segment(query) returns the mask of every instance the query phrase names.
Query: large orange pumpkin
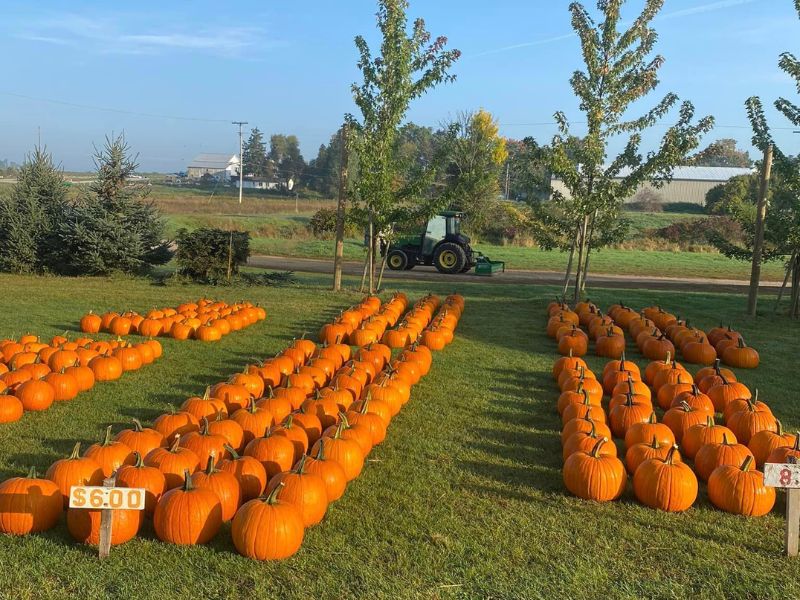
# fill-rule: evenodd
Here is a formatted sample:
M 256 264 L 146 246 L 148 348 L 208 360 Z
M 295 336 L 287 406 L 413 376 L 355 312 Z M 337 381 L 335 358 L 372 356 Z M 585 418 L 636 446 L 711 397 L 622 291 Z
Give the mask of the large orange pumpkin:
M 35 469 L 31 469 L 27 477 L 16 477 L 8 479 L 0 484 L 0 533 L 15 535 L 23 535 L 48 530 L 56 525 L 63 509 L 62 493 L 58 486 L 50 480 L 37 478 Z
M 154 514 L 153 523 L 156 535 L 160 540 L 177 545 L 193 545 L 207 543 L 216 535 L 222 524 L 222 506 L 215 492 L 210 490 L 193 487 L 191 473 L 185 469 L 183 486 L 167 491 L 158 503 Z
M 80 442 L 77 442 L 74 447 L 70 456 L 56 461 L 47 470 L 45 478 L 56 483 L 62 495 L 64 507 L 68 506 L 71 486 L 97 486 L 103 483 L 104 475 L 100 464 L 92 457 L 80 457 Z

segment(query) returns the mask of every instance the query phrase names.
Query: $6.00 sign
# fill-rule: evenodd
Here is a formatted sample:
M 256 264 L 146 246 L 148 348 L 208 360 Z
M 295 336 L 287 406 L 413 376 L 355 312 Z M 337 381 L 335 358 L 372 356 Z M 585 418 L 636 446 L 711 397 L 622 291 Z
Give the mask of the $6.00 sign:
M 125 488 L 90 486 L 74 486 L 70 489 L 69 508 L 88 509 L 137 510 L 143 510 L 145 506 L 145 490 L 141 488 Z

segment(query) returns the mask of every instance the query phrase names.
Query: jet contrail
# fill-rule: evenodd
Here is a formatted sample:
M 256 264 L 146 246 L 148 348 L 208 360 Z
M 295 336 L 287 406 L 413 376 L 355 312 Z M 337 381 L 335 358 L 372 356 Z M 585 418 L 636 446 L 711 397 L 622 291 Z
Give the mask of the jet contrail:
M 719 0 L 714 2 L 680 10 L 662 15 L 653 20 L 655 21 L 679 18 L 731 8 L 756 2 L 757 0 Z M 475 58 L 505 52 L 518 49 L 548 44 L 576 37 L 576 33 L 572 32 L 556 36 L 515 44 L 471 54 L 465 56 L 465 58 Z

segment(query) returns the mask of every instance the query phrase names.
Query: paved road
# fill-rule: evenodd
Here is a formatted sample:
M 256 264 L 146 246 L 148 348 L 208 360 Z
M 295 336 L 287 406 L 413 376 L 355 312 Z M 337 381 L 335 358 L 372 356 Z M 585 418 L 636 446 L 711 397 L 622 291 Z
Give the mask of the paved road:
M 684 291 L 743 292 L 747 290 L 748 282 L 737 280 L 709 280 L 690 278 L 649 277 L 596 274 L 590 276 L 587 283 L 590 287 Z M 563 283 L 563 274 L 556 272 L 520 270 L 511 270 L 488 277 L 477 276 L 473 274 L 443 275 L 439 273 L 432 267 L 416 267 L 410 271 L 392 271 L 387 269 L 384 275 L 385 279 L 398 279 L 420 281 L 446 281 L 477 283 L 559 285 Z M 254 267 L 275 270 L 332 274 L 332 262 L 328 260 L 282 257 L 258 255 L 251 257 L 248 264 Z M 363 263 L 345 262 L 343 269 L 344 275 L 361 276 L 363 271 Z M 775 294 L 780 285 L 776 282 L 763 282 L 762 291 Z

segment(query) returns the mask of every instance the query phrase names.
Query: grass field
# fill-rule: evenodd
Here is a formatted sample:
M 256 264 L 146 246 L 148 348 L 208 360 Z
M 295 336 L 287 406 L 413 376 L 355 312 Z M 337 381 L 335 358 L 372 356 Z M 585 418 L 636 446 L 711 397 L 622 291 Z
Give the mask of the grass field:
M 109 560 L 99 564 L 92 550 L 73 544 L 63 525 L 50 532 L 20 539 L 0 536 L 1 598 L 479 598 L 687 598 L 791 598 L 800 595 L 800 563 L 780 557 L 783 537 L 782 497 L 773 515 L 760 519 L 736 518 L 711 508 L 703 491 L 696 507 L 681 515 L 661 514 L 636 504 L 629 490 L 621 501 L 603 506 L 571 498 L 562 490 L 555 387 L 549 373 L 554 356 L 552 342 L 543 335 L 545 307 L 554 288 L 466 283 L 460 288 L 468 303 L 454 343 L 436 357 L 430 375 L 415 388 L 412 400 L 393 422 L 386 442 L 374 450 L 364 472 L 330 510 L 323 524 L 309 530 L 300 552 L 289 561 L 261 565 L 234 553 L 226 527 L 208 547 L 176 548 L 155 540 L 148 525 L 140 538 L 114 550 Z M 240 288 L 160 287 L 141 279 L 54 279 L 0 276 L 7 293 L 0 298 L 0 337 L 32 331 L 48 336 L 71 329 L 86 309 L 128 308 L 143 309 L 203 295 L 259 301 L 269 310 L 268 320 L 214 344 L 165 341 L 165 356 L 158 363 L 115 382 L 99 385 L 90 394 L 0 429 L 0 479 L 19 474 L 32 464 L 41 469 L 68 452 L 75 440 L 93 443 L 108 423 L 118 429 L 135 415 L 148 422 L 170 403 L 178 403 L 257 357 L 270 356 L 301 331 L 312 331 L 358 295 L 329 293 L 327 279 L 300 275 L 298 284 L 279 288 Z M 607 290 L 592 295 L 603 307 L 620 298 L 637 307 L 657 301 L 707 327 L 730 320 L 762 354 L 763 366 L 740 377 L 755 388 L 789 427 L 800 427 L 793 388 L 786 379 L 797 368 L 791 349 L 800 335 L 800 325 L 772 315 L 749 319 L 742 316 L 743 298 L 724 295 L 672 294 Z M 408 283 L 402 288 L 414 299 L 427 292 L 448 293 L 453 287 L 445 282 L 437 286 Z

